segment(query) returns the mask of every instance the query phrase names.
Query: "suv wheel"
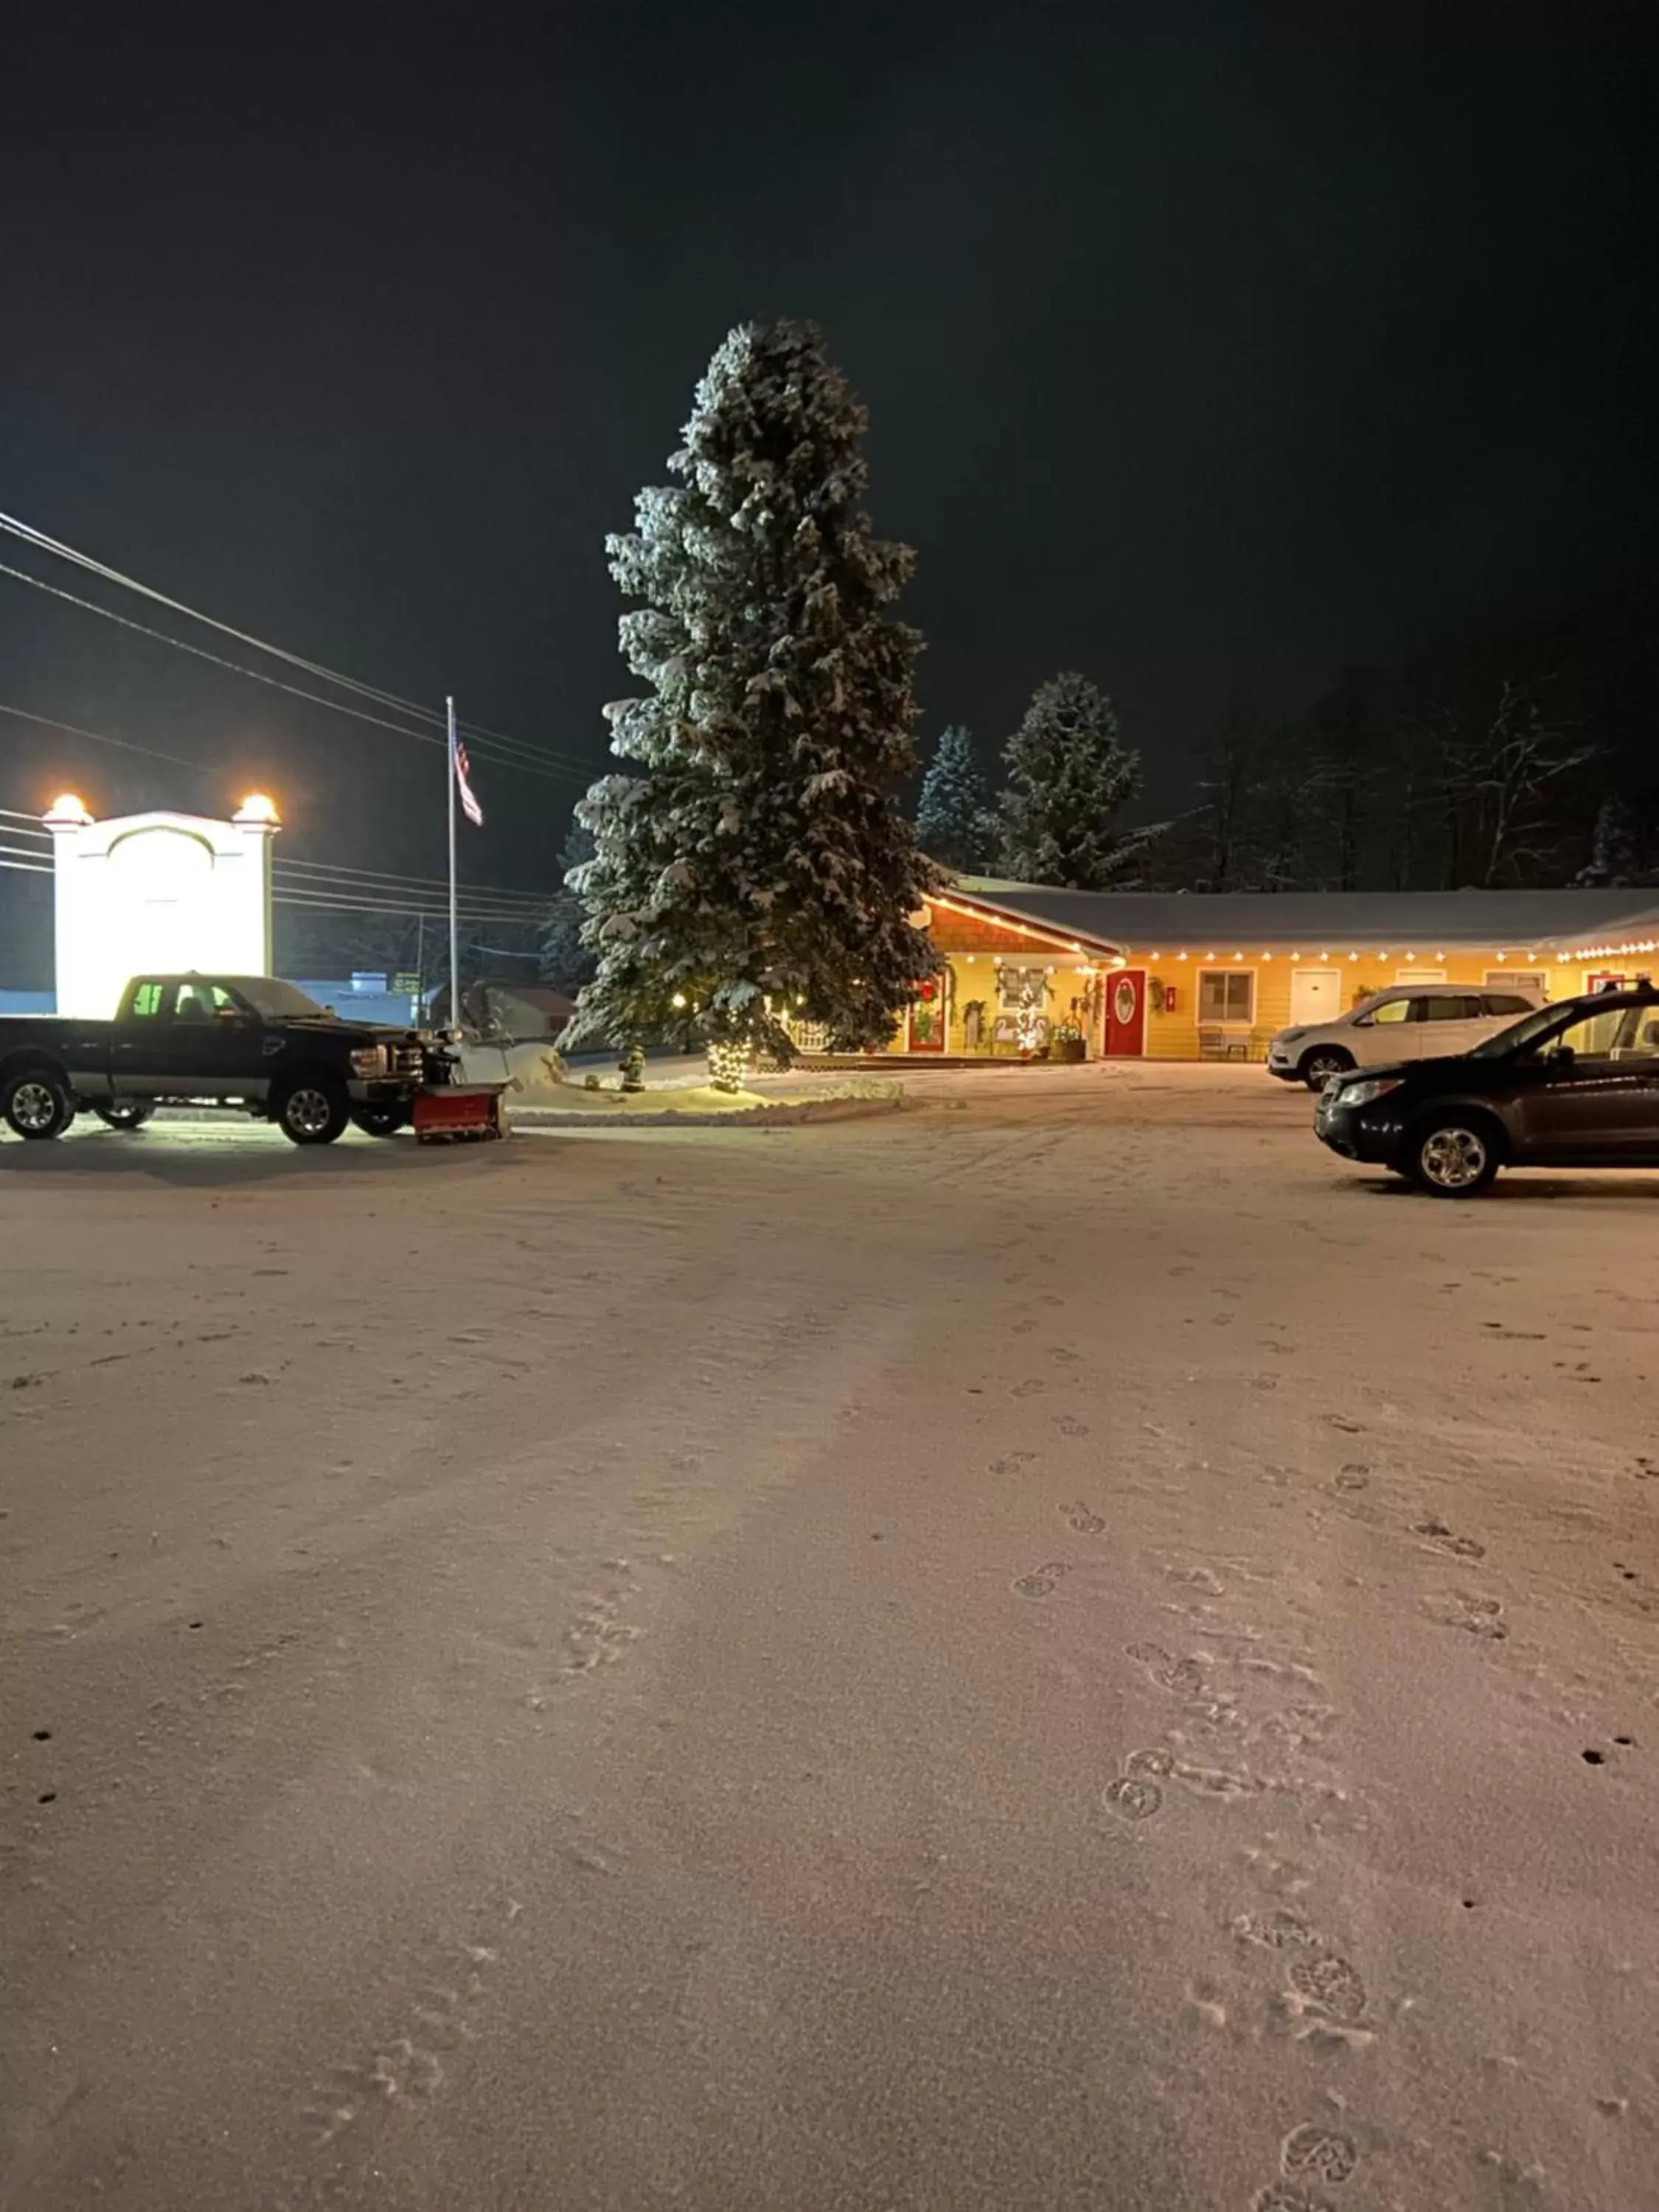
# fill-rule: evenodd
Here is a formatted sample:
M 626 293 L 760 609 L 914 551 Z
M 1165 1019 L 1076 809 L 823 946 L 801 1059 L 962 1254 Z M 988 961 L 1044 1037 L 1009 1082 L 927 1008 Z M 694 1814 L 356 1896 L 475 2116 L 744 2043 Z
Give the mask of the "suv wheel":
M 1437 1197 L 1462 1199 L 1479 1194 L 1490 1188 L 1500 1164 L 1492 1129 L 1477 1118 L 1450 1117 L 1420 1128 L 1411 1139 L 1410 1172 L 1423 1189 Z
M 56 1139 L 74 1118 L 75 1109 L 70 1091 L 60 1076 L 50 1067 L 30 1067 L 11 1076 L 0 1089 L 0 1113 L 17 1135 L 30 1141 Z
M 1299 1064 L 1298 1072 L 1307 1088 L 1315 1092 L 1321 1091 L 1330 1077 L 1351 1072 L 1354 1064 L 1350 1055 L 1340 1048 L 1316 1048 L 1308 1053 Z
M 349 1120 L 348 1101 L 343 1086 L 330 1078 L 320 1074 L 299 1078 L 284 1092 L 276 1110 L 276 1118 L 285 1136 L 296 1145 L 321 1145 L 333 1143 L 343 1132 Z

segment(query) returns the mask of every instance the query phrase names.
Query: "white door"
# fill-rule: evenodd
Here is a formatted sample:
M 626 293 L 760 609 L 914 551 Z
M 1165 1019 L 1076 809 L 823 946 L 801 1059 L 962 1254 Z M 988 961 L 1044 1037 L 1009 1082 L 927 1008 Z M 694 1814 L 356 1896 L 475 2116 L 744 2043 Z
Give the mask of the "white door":
M 1342 1011 L 1340 971 L 1335 967 L 1298 967 L 1292 971 L 1290 1018 L 1292 1025 L 1310 1027 L 1335 1020 Z

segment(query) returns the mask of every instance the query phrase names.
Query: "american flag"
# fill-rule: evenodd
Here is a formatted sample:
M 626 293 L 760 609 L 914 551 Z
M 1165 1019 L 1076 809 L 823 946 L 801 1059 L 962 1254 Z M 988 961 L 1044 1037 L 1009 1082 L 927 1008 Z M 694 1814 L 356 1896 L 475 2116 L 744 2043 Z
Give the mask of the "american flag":
M 465 745 L 457 735 L 453 738 L 453 756 L 455 774 L 463 810 L 468 820 L 477 826 L 483 826 L 484 818 L 483 810 L 473 791 L 470 779 L 470 766 Z

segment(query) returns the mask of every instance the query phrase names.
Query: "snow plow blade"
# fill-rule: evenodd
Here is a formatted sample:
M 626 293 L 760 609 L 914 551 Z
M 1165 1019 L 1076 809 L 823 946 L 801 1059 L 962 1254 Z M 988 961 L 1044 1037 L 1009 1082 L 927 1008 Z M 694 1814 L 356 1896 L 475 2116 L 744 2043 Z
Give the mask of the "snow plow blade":
M 415 1101 L 413 1126 L 419 1142 L 494 1140 L 506 1136 L 509 1127 L 504 1102 L 505 1085 L 455 1085 L 418 1093 Z

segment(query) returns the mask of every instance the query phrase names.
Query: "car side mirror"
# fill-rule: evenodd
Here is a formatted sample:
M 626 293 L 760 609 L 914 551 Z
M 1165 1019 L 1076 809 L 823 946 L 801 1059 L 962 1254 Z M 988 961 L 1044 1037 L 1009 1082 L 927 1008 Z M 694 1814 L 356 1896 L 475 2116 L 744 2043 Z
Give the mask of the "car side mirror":
M 1545 1056 L 1553 1065 L 1570 1065 L 1574 1061 L 1576 1055 L 1575 1049 L 1571 1044 L 1557 1043 L 1552 1047 Z

